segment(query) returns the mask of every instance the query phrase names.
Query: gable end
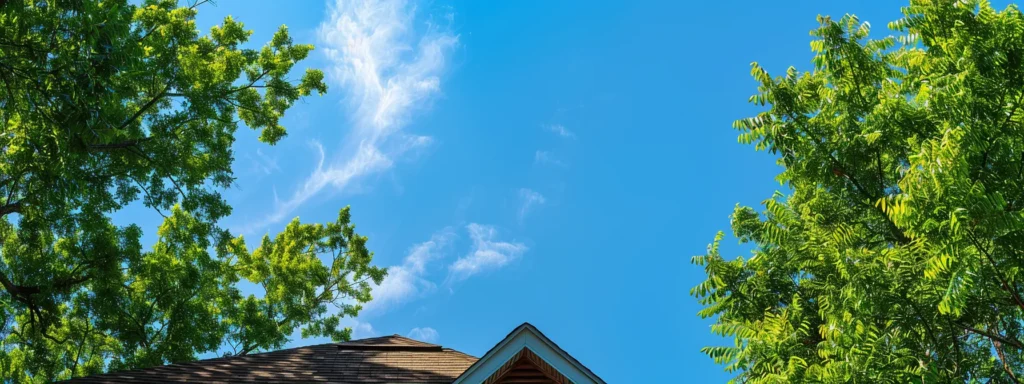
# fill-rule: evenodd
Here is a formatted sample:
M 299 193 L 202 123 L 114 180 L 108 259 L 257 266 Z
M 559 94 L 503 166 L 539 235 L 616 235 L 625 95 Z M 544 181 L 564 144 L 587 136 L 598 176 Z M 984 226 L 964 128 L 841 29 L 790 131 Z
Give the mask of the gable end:
M 486 380 L 481 384 L 510 384 L 533 383 L 556 384 L 575 384 L 527 347 L 524 347 Z M 548 381 L 544 381 L 545 377 Z
M 531 365 L 544 374 L 554 384 L 606 384 L 603 380 L 558 346 L 529 323 L 524 323 L 514 330 L 456 379 L 452 384 L 474 384 L 478 383 L 503 384 L 499 379 L 506 377 L 517 366 L 517 362 L 523 362 Z

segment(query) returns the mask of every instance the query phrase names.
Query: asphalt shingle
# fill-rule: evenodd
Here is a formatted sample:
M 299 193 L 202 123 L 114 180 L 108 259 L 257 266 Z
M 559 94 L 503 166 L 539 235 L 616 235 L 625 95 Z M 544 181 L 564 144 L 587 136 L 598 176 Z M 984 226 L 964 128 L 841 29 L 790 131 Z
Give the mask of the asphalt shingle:
M 477 360 L 478 358 L 447 348 L 396 335 L 337 343 L 323 344 L 241 356 L 218 358 L 80 378 L 69 381 L 70 383 L 141 383 L 178 382 L 233 383 L 257 382 L 266 383 L 295 383 L 322 382 L 355 384 L 372 383 L 402 383 L 447 384 L 453 381 Z

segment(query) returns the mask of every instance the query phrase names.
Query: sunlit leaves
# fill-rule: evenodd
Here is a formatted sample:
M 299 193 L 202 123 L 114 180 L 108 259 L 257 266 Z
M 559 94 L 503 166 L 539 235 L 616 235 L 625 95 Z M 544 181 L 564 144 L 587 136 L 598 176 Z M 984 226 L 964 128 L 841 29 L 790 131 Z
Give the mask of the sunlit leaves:
M 241 354 L 281 347 L 293 334 L 347 339 L 351 333 L 340 324 L 343 316 L 356 316 L 361 304 L 370 300 L 370 283 L 380 283 L 385 271 L 372 266 L 366 238 L 356 233 L 347 207 L 341 210 L 337 220 L 326 224 L 290 223 L 284 231 L 252 245 L 220 228 L 217 222 L 232 211 L 219 192 L 234 183 L 232 149 L 239 126 L 257 130 L 261 141 L 272 145 L 288 135 L 281 118 L 299 98 L 326 92 L 323 72 L 309 68 L 300 77 L 293 71 L 314 47 L 294 42 L 285 26 L 278 29 L 266 45 L 251 45 L 251 31 L 230 16 L 204 34 L 196 28 L 196 16 L 205 1 L 148 0 L 58 1 L 0 0 L 0 207 L 0 382 L 45 382 L 101 372 L 193 360 L 200 354 L 223 350 Z M 116 224 L 111 215 L 131 205 L 140 205 L 166 218 L 158 229 Z M 241 295 L 241 283 L 264 290 L 256 295 Z M 156 243 L 142 246 L 143 231 L 156 235 Z
M 1024 262 L 1024 113 L 1024 17 L 1014 4 L 999 12 L 984 1 L 912 0 L 901 19 L 888 24 L 898 36 L 870 39 L 870 25 L 852 16 L 819 18 L 821 27 L 812 32 L 813 70 L 801 73 L 792 67 L 776 78 L 755 62 L 750 69 L 758 90 L 748 101 L 767 110 L 734 123 L 740 142 L 774 153 L 783 169 L 778 178 L 787 188 L 764 202 L 763 212 L 738 206 L 731 218 L 736 238 L 756 245 L 751 258 L 726 259 L 719 253 L 720 234 L 705 255 L 692 258 L 708 277 L 690 291 L 704 307 L 698 315 L 715 320 L 712 333 L 734 339 L 733 346 L 706 347 L 704 352 L 736 376 L 735 382 L 759 383 L 794 382 L 837 383 L 1018 382 L 1024 378 L 1024 303 L 1020 272 Z

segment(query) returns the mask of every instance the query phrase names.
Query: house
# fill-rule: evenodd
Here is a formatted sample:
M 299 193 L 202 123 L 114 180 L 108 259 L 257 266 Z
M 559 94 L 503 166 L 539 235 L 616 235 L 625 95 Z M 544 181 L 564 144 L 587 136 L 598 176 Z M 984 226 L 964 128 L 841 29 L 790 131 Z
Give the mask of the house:
M 397 335 L 302 347 L 249 355 L 211 359 L 73 379 L 69 383 L 149 383 L 172 382 L 228 383 L 252 382 L 269 383 L 298 383 L 321 382 L 357 384 L 368 383 L 479 384 L 604 384 L 605 382 L 530 324 L 524 322 L 481 357 L 477 358 L 461 352 Z

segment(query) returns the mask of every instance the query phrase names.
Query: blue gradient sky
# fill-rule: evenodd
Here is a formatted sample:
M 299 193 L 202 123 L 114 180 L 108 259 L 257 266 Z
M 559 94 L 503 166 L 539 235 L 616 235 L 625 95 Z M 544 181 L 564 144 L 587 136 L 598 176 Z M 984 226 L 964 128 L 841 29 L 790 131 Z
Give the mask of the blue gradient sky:
M 328 72 L 330 92 L 298 103 L 283 120 L 290 135 L 274 148 L 258 143 L 253 132 L 242 128 L 235 148 L 237 187 L 225 192 L 235 211 L 223 224 L 251 240 L 278 231 L 295 215 L 305 222 L 330 222 L 342 206 L 350 205 L 359 232 L 369 237 L 376 264 L 393 267 L 391 279 L 376 291 L 377 298 L 358 319 L 347 321 L 359 337 L 393 334 L 409 335 L 480 356 L 522 321 L 531 322 L 610 383 L 674 382 L 683 371 L 692 382 L 721 382 L 729 377 L 698 350 L 701 346 L 730 342 L 712 337 L 688 290 L 702 279 L 703 272 L 689 263 L 690 256 L 702 253 L 718 229 L 728 231 L 728 217 L 735 204 L 756 205 L 781 187 L 773 180 L 778 171 L 771 157 L 738 143 L 730 122 L 757 112 L 745 102 L 757 86 L 749 76 L 749 63 L 757 60 L 775 74 L 791 65 L 810 70 L 809 31 L 816 26 L 815 15 L 853 13 L 875 25 L 875 34 L 887 34 L 886 23 L 899 17 L 899 1 L 486 1 L 306 0 L 284 1 L 220 0 L 200 10 L 199 24 L 205 31 L 230 14 L 254 31 L 253 46 L 265 43 L 280 24 L 287 24 L 295 40 L 318 46 L 305 64 Z M 141 223 L 151 241 L 160 216 L 132 208 L 117 219 Z M 731 239 L 723 247 L 730 254 L 746 253 Z M 289 346 L 324 342 L 297 338 Z

